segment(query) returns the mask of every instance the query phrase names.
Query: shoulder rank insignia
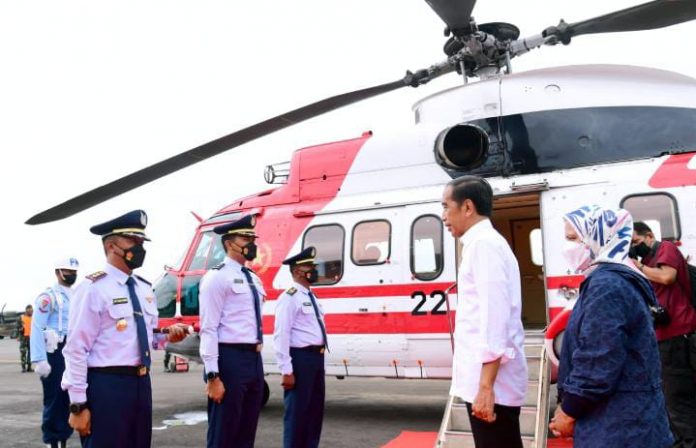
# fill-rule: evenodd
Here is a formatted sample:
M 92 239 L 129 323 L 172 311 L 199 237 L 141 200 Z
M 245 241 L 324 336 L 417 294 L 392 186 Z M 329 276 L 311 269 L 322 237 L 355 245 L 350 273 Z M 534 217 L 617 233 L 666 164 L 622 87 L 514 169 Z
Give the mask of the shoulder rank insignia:
M 286 291 L 287 294 L 292 296 L 293 295 L 298 291 L 295 287 L 292 287 L 287 290 Z
M 107 273 L 103 271 L 98 271 L 86 276 L 86 279 L 90 280 L 91 282 L 95 282 L 101 279 L 107 275 Z
M 152 286 L 152 283 L 142 277 L 138 275 L 133 275 L 137 278 L 143 282 L 150 286 Z
M 226 264 L 223 262 L 217 265 L 212 267 L 211 269 L 215 270 L 219 270 Z

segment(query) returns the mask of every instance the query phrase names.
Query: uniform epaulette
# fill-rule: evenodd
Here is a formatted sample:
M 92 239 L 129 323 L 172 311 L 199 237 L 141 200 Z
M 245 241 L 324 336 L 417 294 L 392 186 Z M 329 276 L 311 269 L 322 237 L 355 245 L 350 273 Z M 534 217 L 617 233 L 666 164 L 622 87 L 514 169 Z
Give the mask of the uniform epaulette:
M 99 280 L 107 275 L 107 273 L 103 271 L 98 271 L 84 277 L 92 282 L 95 282 Z
M 298 291 L 295 287 L 292 287 L 286 290 L 286 292 L 287 294 L 292 296 L 293 295 Z
M 150 286 L 152 286 L 152 283 L 142 277 L 138 275 L 133 275 L 137 278 L 145 283 Z
M 219 270 L 226 264 L 223 262 L 217 265 L 212 267 L 211 269 L 215 270 Z

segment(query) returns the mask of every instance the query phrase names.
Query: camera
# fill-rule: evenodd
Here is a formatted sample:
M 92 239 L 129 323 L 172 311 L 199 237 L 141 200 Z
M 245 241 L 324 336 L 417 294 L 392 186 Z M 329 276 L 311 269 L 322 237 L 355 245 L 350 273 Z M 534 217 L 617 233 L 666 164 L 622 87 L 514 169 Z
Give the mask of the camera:
M 653 322 L 654 327 L 657 328 L 667 326 L 671 321 L 670 317 L 667 310 L 663 307 L 659 305 L 653 305 L 649 307 Z

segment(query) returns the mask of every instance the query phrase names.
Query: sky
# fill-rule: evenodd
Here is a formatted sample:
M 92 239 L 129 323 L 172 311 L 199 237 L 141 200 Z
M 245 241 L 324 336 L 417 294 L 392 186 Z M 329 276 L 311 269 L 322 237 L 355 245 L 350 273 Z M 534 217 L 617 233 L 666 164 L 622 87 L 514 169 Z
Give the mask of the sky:
M 149 215 L 147 257 L 140 274 L 155 281 L 166 264 L 175 264 L 191 242 L 197 222 L 190 212 L 206 217 L 239 198 L 266 188 L 262 171 L 266 165 L 290 160 L 293 151 L 305 146 L 359 136 L 365 130 L 388 135 L 413 125 L 412 104 L 422 97 L 462 83 L 458 75 L 445 76 L 424 87 L 403 89 L 364 101 L 252 142 L 139 188 L 61 221 L 35 226 L 23 224 L 29 217 L 72 197 L 151 164 L 257 122 L 332 95 L 400 79 L 406 71 L 426 67 L 443 59 L 444 25 L 423 0 L 327 0 L 183 1 L 179 0 L 123 1 L 0 1 L 0 149 L 4 160 L 0 167 L 1 229 L 0 268 L 5 275 L 0 300 L 9 309 L 21 309 L 55 280 L 52 266 L 59 257 L 74 256 L 81 262 L 80 276 L 102 269 L 104 260 L 99 238 L 89 233 L 89 227 L 134 209 L 144 209 Z M 514 72 L 559 65 L 609 63 L 657 67 L 696 77 L 696 64 L 690 55 L 696 21 L 661 30 L 577 37 L 570 46 L 544 47 L 513 61 Z M 505 21 L 519 26 L 522 36 L 534 35 L 562 18 L 571 23 L 640 3 L 633 0 L 540 1 L 480 0 L 473 13 L 478 23 Z

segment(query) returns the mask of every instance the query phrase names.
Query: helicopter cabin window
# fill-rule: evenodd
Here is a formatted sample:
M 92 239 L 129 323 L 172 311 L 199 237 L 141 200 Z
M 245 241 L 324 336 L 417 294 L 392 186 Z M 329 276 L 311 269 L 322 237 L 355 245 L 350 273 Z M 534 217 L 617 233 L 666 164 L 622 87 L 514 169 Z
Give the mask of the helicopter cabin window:
M 319 276 L 318 280 L 314 285 L 331 285 L 339 282 L 343 274 L 343 264 L 345 232 L 343 228 L 337 224 L 330 224 L 326 225 L 320 225 L 309 228 L 305 234 L 303 242 L 303 248 L 314 246 L 316 249 L 316 256 L 315 260 Z
M 542 232 L 540 228 L 535 228 L 529 234 L 531 253 L 532 262 L 537 266 L 543 266 L 544 257 L 543 256 L 543 245 Z
M 188 268 L 187 270 L 190 271 L 208 269 L 220 263 L 224 258 L 225 254 L 224 249 L 220 241 L 220 236 L 211 231 L 207 231 L 202 234 Z
M 352 239 L 352 250 L 351 254 L 353 263 L 360 266 L 384 264 L 389 259 L 390 253 L 391 225 L 387 220 L 375 220 L 373 221 L 366 221 L 356 224 L 353 230 Z
M 624 198 L 621 202 L 620 206 L 630 212 L 635 222 L 641 221 L 648 225 L 653 232 L 657 240 L 667 240 L 674 241 L 680 238 L 680 230 L 677 203 L 674 197 L 666 193 L 655 193 L 653 194 L 645 194 L 631 195 Z
M 418 280 L 427 281 L 436 279 L 441 273 L 443 268 L 443 229 L 441 219 L 435 215 L 424 215 L 416 219 L 412 225 L 410 251 L 410 260 L 411 272 Z

